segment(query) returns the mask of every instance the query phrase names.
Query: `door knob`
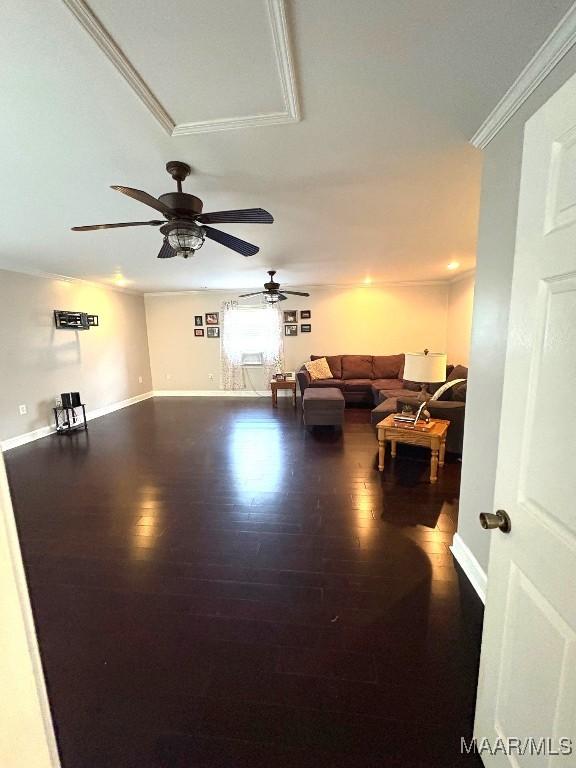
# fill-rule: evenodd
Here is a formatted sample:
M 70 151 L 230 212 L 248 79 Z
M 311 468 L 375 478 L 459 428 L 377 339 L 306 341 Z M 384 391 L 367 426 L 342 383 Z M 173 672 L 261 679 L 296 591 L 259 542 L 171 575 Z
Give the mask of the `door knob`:
M 499 529 L 504 533 L 509 533 L 511 529 L 511 521 L 509 516 L 505 510 L 497 510 L 496 513 L 481 513 L 479 516 L 481 526 L 485 529 Z

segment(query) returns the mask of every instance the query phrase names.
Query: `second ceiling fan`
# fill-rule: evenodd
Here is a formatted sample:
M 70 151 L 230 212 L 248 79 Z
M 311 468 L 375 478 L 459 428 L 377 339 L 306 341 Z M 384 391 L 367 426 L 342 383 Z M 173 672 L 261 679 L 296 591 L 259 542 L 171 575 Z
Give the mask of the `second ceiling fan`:
M 280 291 L 280 283 L 274 281 L 274 275 L 276 274 L 276 270 L 269 270 L 268 273 L 271 279 L 266 283 L 264 285 L 264 290 L 240 295 L 239 298 L 254 296 L 259 295 L 263 295 L 267 303 L 273 304 L 287 299 L 289 295 L 308 297 L 310 294 L 306 292 L 301 292 L 285 290 Z

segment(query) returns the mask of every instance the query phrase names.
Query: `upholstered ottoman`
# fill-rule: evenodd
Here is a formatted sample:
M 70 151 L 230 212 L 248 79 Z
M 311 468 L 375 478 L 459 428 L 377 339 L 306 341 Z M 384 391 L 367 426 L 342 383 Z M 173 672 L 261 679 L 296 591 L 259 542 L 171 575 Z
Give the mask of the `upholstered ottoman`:
M 317 388 L 309 387 L 305 389 L 302 401 L 303 409 L 303 421 L 306 426 L 342 426 L 344 419 L 344 412 L 345 402 L 344 397 L 340 389 L 327 387 Z

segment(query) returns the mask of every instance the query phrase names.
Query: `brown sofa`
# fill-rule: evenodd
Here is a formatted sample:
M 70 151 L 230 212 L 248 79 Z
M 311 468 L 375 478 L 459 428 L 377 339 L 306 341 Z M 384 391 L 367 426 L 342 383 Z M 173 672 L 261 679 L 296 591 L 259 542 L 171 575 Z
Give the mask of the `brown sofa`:
M 307 387 L 333 387 L 341 390 L 347 403 L 358 403 L 377 404 L 380 399 L 380 391 L 400 391 L 405 389 L 402 377 L 404 365 L 404 354 L 382 356 L 362 355 L 344 355 L 326 356 L 333 378 L 312 381 L 307 370 L 303 367 L 296 373 L 302 395 Z M 321 357 L 312 355 L 311 361 Z

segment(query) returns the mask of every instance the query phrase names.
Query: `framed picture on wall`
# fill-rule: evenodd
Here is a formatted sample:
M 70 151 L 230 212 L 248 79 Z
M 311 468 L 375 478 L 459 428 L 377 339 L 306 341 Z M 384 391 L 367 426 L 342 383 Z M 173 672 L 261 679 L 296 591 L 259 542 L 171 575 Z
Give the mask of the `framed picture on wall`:
M 213 312 L 211 313 L 206 313 L 205 316 L 206 325 L 213 325 L 211 326 L 219 325 L 219 313 L 217 312 Z
M 194 332 L 195 337 L 204 337 L 204 328 L 196 328 L 195 327 Z
M 298 325 L 296 324 L 286 324 L 285 327 L 285 336 L 294 336 L 298 335 Z
M 300 319 L 310 319 L 311 317 L 311 310 L 304 310 L 300 311 Z
M 209 338 L 219 338 L 220 336 L 220 328 L 218 327 L 208 327 L 206 330 L 206 336 Z
M 293 310 L 288 310 L 290 311 L 284 311 L 283 313 L 284 319 L 284 323 L 287 323 L 292 324 L 297 322 L 297 311 Z
M 311 331 L 311 324 L 301 324 L 300 329 L 301 333 L 310 333 Z
M 194 319 L 195 326 L 203 326 L 203 316 L 201 315 L 196 315 Z

